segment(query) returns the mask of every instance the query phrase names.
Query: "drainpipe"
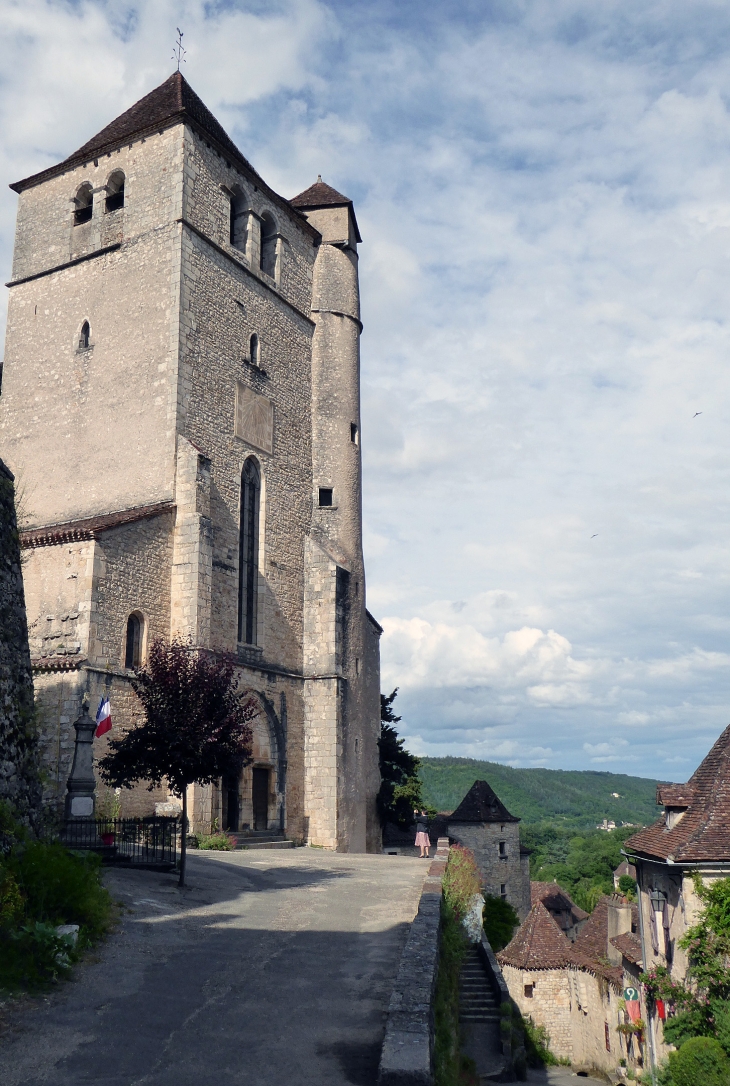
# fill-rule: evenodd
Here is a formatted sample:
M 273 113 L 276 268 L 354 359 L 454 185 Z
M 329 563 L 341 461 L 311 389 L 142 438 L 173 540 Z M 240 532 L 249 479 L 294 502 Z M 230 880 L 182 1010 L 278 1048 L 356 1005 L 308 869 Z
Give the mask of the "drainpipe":
M 621 849 L 621 854 L 632 861 L 637 871 L 638 911 L 640 941 L 644 971 L 647 971 L 647 960 L 640 878 L 643 873 L 643 864 L 638 857 L 630 857 Z M 646 1003 L 647 1023 L 647 1035 L 650 1059 L 650 1067 L 653 1086 L 657 1086 L 657 1075 L 653 1021 L 650 1017 L 648 1003 Z

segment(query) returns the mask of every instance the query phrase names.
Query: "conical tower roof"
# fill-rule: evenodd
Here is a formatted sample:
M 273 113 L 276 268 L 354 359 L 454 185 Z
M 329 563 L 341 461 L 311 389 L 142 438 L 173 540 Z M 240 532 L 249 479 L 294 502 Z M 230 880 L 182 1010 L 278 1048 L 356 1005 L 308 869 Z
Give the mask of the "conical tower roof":
M 507 947 L 497 955 L 500 963 L 510 965 L 523 969 L 542 969 L 557 968 L 578 964 L 572 951 L 572 946 L 544 905 L 539 901 L 532 909 Z
M 729 861 L 730 854 L 730 725 L 723 732 L 686 785 L 658 785 L 656 802 L 685 812 L 670 830 L 666 823 L 666 813 L 650 827 L 630 837 L 625 844 L 626 849 L 639 854 L 664 860 L 671 858 L 675 862 Z
M 362 241 L 356 219 L 352 200 L 342 194 L 322 180 L 319 174 L 317 181 L 290 201 L 291 205 L 300 211 L 313 210 L 328 207 L 347 207 L 352 218 L 358 243 Z
M 449 817 L 449 823 L 466 822 L 517 822 L 521 820 L 510 813 L 487 782 L 476 780 L 457 808 Z

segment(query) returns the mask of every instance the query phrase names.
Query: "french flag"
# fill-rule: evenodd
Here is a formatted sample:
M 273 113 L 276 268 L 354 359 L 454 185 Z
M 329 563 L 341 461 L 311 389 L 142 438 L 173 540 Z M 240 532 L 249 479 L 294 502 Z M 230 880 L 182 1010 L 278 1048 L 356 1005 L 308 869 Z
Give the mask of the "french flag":
M 99 704 L 96 715 L 96 722 L 97 726 L 95 730 L 95 737 L 99 737 L 110 731 L 112 727 L 111 713 L 109 699 L 105 697 L 102 697 Z

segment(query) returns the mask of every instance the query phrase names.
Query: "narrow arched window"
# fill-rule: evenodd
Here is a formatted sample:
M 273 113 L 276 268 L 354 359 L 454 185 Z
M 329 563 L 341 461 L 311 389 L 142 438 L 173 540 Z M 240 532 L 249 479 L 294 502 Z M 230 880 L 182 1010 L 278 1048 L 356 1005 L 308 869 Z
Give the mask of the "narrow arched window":
M 93 190 L 91 184 L 86 183 L 79 188 L 75 198 L 74 225 L 78 225 L 89 222 L 92 218 L 93 206 Z
M 260 366 L 260 344 L 258 335 L 255 333 L 250 336 L 250 360 L 251 364 L 257 367 Z
M 258 465 L 252 457 L 246 461 L 242 472 L 240 514 L 238 641 L 250 644 L 256 644 L 257 622 L 259 514 L 261 482 Z
M 79 335 L 79 345 L 78 343 L 79 350 L 84 350 L 89 348 L 90 344 L 90 326 L 88 321 L 83 321 Z
M 142 629 L 142 619 L 138 614 L 134 613 L 129 615 L 127 622 L 125 650 L 125 667 L 130 669 L 138 667 L 141 661 Z
M 261 224 L 261 235 L 260 264 L 261 270 L 273 278 L 275 274 L 277 230 L 276 225 L 273 219 L 269 214 L 265 213 L 262 217 Z
M 235 190 L 230 203 L 230 244 L 241 251 L 245 253 L 247 244 L 249 210 L 248 209 L 248 200 L 239 190 Z
M 105 205 L 106 212 L 112 212 L 120 209 L 124 207 L 124 195 L 125 177 L 122 171 L 115 171 L 110 177 L 107 182 L 106 189 L 107 193 Z

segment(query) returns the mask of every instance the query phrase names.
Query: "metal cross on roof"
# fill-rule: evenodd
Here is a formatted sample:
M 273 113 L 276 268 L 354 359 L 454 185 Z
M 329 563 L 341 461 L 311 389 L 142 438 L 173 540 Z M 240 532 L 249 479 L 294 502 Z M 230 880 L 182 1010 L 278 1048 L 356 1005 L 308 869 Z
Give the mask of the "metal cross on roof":
M 176 60 L 177 62 L 177 70 L 179 73 L 181 63 L 185 63 L 185 55 L 186 51 L 182 45 L 183 32 L 178 28 L 176 28 L 177 32 L 177 38 L 171 59 Z

